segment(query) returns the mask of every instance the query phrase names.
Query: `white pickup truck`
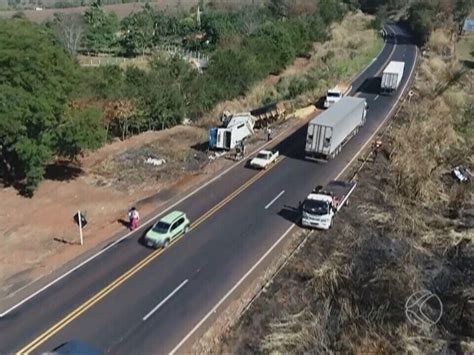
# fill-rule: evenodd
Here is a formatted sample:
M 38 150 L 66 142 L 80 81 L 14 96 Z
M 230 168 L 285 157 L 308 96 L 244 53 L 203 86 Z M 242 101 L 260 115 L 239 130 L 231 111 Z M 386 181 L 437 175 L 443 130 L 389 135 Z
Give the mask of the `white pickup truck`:
M 340 83 L 333 88 L 327 91 L 326 96 L 326 98 L 324 102 L 324 108 L 328 108 L 333 104 L 340 100 L 341 98 L 345 96 L 352 90 L 352 86 L 348 84 L 344 83 Z
M 271 163 L 275 163 L 276 162 L 279 155 L 279 152 L 275 150 L 274 151 L 266 150 L 262 150 L 249 162 L 250 166 L 255 168 L 266 169 Z
M 301 223 L 303 227 L 307 227 L 327 230 L 332 227 L 334 218 L 336 214 L 347 202 L 349 197 L 356 187 L 356 182 L 332 181 L 324 188 L 321 186 L 316 187 L 306 198 L 303 203 L 300 203 L 301 217 Z

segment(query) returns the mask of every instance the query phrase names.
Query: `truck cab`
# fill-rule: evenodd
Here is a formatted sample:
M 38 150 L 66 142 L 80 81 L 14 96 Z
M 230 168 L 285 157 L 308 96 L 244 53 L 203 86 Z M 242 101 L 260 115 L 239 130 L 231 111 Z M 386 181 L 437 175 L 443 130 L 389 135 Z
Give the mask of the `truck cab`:
M 326 230 L 330 229 L 332 227 L 334 218 L 336 214 L 347 202 L 349 197 L 356 187 L 356 182 L 335 181 L 330 182 L 325 188 L 319 185 L 313 190 L 299 206 L 301 214 L 301 223 L 303 227 L 314 228 Z
M 301 222 L 303 227 L 317 228 L 326 230 L 331 228 L 333 223 L 333 218 L 336 212 L 333 197 L 329 195 L 320 193 L 310 193 L 301 205 L 302 213 L 302 218 Z
M 324 102 L 324 108 L 328 108 L 333 104 L 340 100 L 342 97 L 346 96 L 351 89 L 351 85 L 342 84 L 338 84 L 338 85 L 331 89 L 327 91 L 326 96 L 326 98 Z

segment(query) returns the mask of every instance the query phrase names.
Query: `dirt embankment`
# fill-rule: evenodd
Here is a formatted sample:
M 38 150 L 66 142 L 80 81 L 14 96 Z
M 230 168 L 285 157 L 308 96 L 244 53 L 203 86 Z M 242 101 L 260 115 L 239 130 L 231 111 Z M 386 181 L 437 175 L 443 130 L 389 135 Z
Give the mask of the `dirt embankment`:
M 358 175 L 358 187 L 352 196 L 350 206 L 341 212 L 333 229 L 326 233 L 314 232 L 303 249 L 292 259 L 223 339 L 216 353 L 351 353 L 360 354 L 383 353 L 474 353 L 474 182 L 459 183 L 449 171 L 459 163 L 474 172 L 474 125 L 472 113 L 474 74 L 460 64 L 449 52 L 449 42 L 442 31 L 435 33 L 428 45 L 428 53 L 421 61 L 414 88 L 415 94 L 384 137 L 383 150 L 375 162 L 369 162 Z

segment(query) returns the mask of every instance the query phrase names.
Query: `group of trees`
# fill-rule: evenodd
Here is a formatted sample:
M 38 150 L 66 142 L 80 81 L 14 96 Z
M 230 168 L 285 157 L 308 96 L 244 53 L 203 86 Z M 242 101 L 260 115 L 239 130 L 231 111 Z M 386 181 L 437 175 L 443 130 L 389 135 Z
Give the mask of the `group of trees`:
M 167 128 L 179 123 L 183 117 L 197 118 L 210 109 L 219 101 L 243 94 L 253 83 L 271 73 L 280 71 L 298 55 L 306 52 L 313 41 L 325 39 L 328 24 L 342 17 L 346 8 L 337 0 L 325 0 L 322 13 L 307 10 L 298 12 L 288 1 L 273 0 L 274 7 L 245 8 L 235 12 L 205 11 L 198 22 L 194 12 L 171 15 L 165 15 L 146 5 L 141 12 L 132 14 L 120 22 L 115 15 L 105 13 L 98 2 L 94 2 L 82 16 L 70 15 L 57 15 L 53 21 L 43 25 L 32 24 L 22 16 L 0 22 L 0 168 L 4 181 L 20 183 L 26 193 L 32 193 L 45 174 L 45 166 L 58 157 L 73 159 L 84 150 L 97 148 L 111 137 L 123 138 L 145 130 Z M 108 52 L 119 46 L 131 55 L 145 52 L 160 42 L 182 41 L 189 46 L 205 46 L 211 57 L 210 68 L 201 75 L 180 57 L 157 56 L 146 70 L 133 67 L 126 69 L 115 66 L 92 68 L 80 68 L 72 54 L 85 49 L 97 52 Z
M 22 19 L 0 20 L 0 168 L 4 179 L 15 182 L 24 181 L 25 191 L 30 194 L 42 179 L 45 172 L 45 165 L 57 156 L 73 158 L 82 150 L 96 148 L 104 142 L 105 135 L 98 119 L 100 113 L 91 110 L 83 111 L 72 111 L 67 109 L 67 103 L 74 84 L 76 68 L 76 63 L 55 41 L 54 37 L 44 28 Z
M 341 0 L 329 0 L 325 1 L 315 0 L 304 1 L 272 0 L 268 7 L 245 7 L 237 11 L 229 12 L 218 10 L 206 9 L 198 15 L 197 8 L 187 12 L 182 11 L 175 14 L 166 14 L 155 9 L 148 3 L 144 5 L 141 11 L 132 13 L 120 21 L 114 13 L 105 13 L 102 7 L 102 0 L 94 0 L 84 14 L 57 14 L 48 25 L 55 30 L 64 43 L 66 48 L 74 54 L 78 51 L 89 53 L 107 53 L 131 56 L 142 55 L 163 44 L 174 44 L 192 50 L 211 52 L 223 44 L 232 44 L 235 40 L 255 34 L 263 25 L 281 20 L 309 19 L 317 13 L 317 17 L 323 24 L 328 24 L 340 18 L 344 15 L 347 5 Z M 321 26 L 317 26 L 314 31 L 321 31 Z M 66 31 L 69 35 L 63 36 Z M 69 44 L 74 40 L 74 45 Z
M 378 15 L 378 21 L 375 23 L 379 24 L 385 19 L 388 13 L 402 10 L 406 10 L 406 19 L 411 29 L 413 34 L 421 46 L 427 41 L 431 32 L 442 25 L 447 25 L 450 21 L 455 29 L 462 28 L 462 24 L 469 14 L 474 5 L 473 0 L 348 0 L 352 5 L 360 8 L 364 11 Z
M 14 182 L 22 181 L 28 192 L 32 192 L 43 177 L 46 164 L 56 157 L 74 158 L 84 150 L 98 147 L 111 137 L 125 138 L 145 130 L 167 128 L 179 123 L 183 117 L 197 118 L 214 107 L 217 102 L 244 94 L 248 88 L 271 73 L 277 73 L 293 61 L 296 56 L 306 53 L 314 41 L 326 39 L 328 26 L 343 17 L 347 9 L 382 4 L 396 7 L 396 3 L 405 4 L 405 0 L 271 0 L 268 6 L 247 7 L 233 12 L 206 9 L 198 18 L 195 11 L 167 15 L 146 4 L 142 11 L 131 14 L 120 22 L 114 14 L 105 14 L 99 0 L 95 0 L 83 15 L 57 15 L 53 21 L 43 25 L 35 25 L 22 18 L 0 21 L 0 167 L 4 178 Z M 207 51 L 211 59 L 207 70 L 201 75 L 179 57 L 157 56 L 146 70 L 133 67 L 126 69 L 115 66 L 92 68 L 80 68 L 71 54 L 84 50 L 98 53 L 115 51 L 132 55 L 142 54 L 162 43 L 173 43 Z M 409 20 L 415 32 L 420 35 L 431 29 L 423 27 L 430 15 L 443 13 L 439 4 L 465 4 L 467 0 L 419 0 L 410 5 Z M 461 18 L 466 11 L 451 7 L 454 18 Z

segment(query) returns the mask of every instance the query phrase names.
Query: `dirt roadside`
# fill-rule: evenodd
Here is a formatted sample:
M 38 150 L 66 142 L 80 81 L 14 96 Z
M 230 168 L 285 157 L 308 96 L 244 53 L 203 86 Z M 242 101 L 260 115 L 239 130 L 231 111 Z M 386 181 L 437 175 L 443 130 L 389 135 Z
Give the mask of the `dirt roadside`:
M 2 238 L 2 247 L 0 251 L 0 301 L 10 298 L 43 275 L 50 275 L 61 266 L 108 240 L 111 236 L 126 230 L 120 222 L 126 215 L 126 211 L 132 205 L 138 205 L 142 216 L 152 214 L 224 169 L 232 165 L 232 161 L 223 158 L 210 162 L 203 151 L 203 144 L 206 140 L 206 126 L 215 125 L 216 118 L 224 110 L 239 111 L 258 106 L 264 97 L 277 95 L 279 90 L 283 90 L 283 97 L 287 87 L 301 75 L 318 72 L 330 48 L 335 51 L 337 59 L 346 64 L 344 72 L 333 77 L 328 75 L 328 80 L 335 81 L 359 72 L 380 50 L 381 44 L 372 30 L 367 28 L 371 18 L 359 13 L 350 16 L 340 25 L 333 27 L 333 39 L 323 44 L 316 44 L 311 59 L 299 58 L 279 76 L 268 78 L 269 82 L 278 82 L 279 88 L 263 83 L 256 85 L 246 97 L 219 104 L 209 116 L 212 121 L 201 120 L 198 126 L 178 126 L 169 130 L 145 133 L 121 142 L 114 142 L 85 157 L 76 165 L 53 165 L 48 167 L 47 178 L 40 186 L 33 199 L 26 199 L 19 196 L 13 188 L 0 188 L 0 234 Z M 84 231 L 85 246 L 78 246 L 78 229 L 73 220 L 73 216 L 79 209 L 85 213 L 89 223 Z M 301 95 L 297 103 L 298 107 L 305 106 L 320 96 L 328 84 L 324 81 L 320 85 Z M 166 164 L 154 167 L 144 162 L 150 156 L 166 159 Z M 290 119 L 273 131 L 280 132 L 298 125 L 298 120 Z M 261 131 L 252 143 L 255 148 L 265 140 Z
M 22 198 L 12 189 L 1 190 L 2 211 L 7 211 L 0 214 L 0 231 L 4 236 L 4 242 L 11 247 L 0 249 L 0 280 L 2 286 L 0 290 L 0 301 L 9 298 L 42 276 L 48 274 L 121 231 L 126 232 L 126 228 L 119 221 L 125 219 L 127 208 L 133 204 L 139 208 L 143 221 L 155 215 L 167 205 L 180 198 L 204 183 L 217 174 L 236 163 L 225 156 L 190 171 L 182 171 L 177 175 L 169 174 L 166 179 L 158 179 L 155 183 L 125 192 L 121 193 L 117 191 L 115 186 L 104 186 L 102 176 L 94 173 L 96 169 L 102 169 L 103 164 L 108 164 L 106 156 L 116 157 L 152 142 L 166 143 L 168 138 L 196 131 L 197 127 L 179 126 L 166 131 L 156 132 L 149 132 L 126 141 L 114 143 L 83 159 L 83 170 L 77 178 L 65 182 L 46 181 L 40 187 L 35 197 L 34 205 Z M 309 118 L 311 114 L 305 117 L 283 121 L 274 127 L 275 137 L 271 145 L 292 132 Z M 84 246 L 78 245 L 78 230 L 72 218 L 78 208 L 87 213 L 88 224 L 84 231 Z M 248 146 L 249 153 L 267 142 L 263 131 L 259 131 Z M 28 211 L 28 219 L 37 221 L 36 228 L 24 224 L 25 215 L 8 213 L 9 210 Z M 59 211 L 53 201 L 62 201 Z M 18 265 L 18 260 L 23 260 L 22 265 Z

